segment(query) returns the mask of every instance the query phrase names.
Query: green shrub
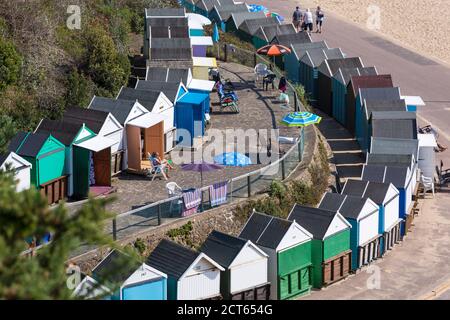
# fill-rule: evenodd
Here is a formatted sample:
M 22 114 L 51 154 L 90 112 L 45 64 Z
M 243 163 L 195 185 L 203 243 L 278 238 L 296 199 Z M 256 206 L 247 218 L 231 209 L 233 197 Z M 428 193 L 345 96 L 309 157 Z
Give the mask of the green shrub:
M 68 78 L 67 92 L 66 97 L 66 106 L 70 107 L 75 106 L 87 107 L 94 93 L 95 89 L 95 85 L 92 80 L 88 78 L 79 72 L 75 68 L 70 74 Z
M 138 238 L 134 241 L 133 246 L 136 249 L 140 255 L 143 255 L 145 252 L 147 248 L 146 243 L 140 238 Z
M 22 64 L 22 58 L 11 41 L 5 39 L 0 36 L 0 92 L 8 86 L 14 84 L 19 80 L 20 76 L 20 72 Z

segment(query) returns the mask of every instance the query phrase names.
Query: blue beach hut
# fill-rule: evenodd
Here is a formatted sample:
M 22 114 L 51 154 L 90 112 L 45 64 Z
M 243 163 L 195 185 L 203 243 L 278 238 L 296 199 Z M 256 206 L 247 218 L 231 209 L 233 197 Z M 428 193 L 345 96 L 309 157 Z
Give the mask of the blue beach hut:
M 167 300 L 167 275 L 148 265 L 140 262 L 136 260 L 131 263 L 128 261 L 133 258 L 114 249 L 92 271 L 94 280 L 110 288 L 115 288 L 119 286 L 119 289 L 110 296 L 110 300 Z M 126 262 L 127 268 L 111 279 L 111 274 L 117 274 L 116 270 L 121 270 Z
M 180 146 L 189 147 L 193 147 L 195 138 L 202 137 L 205 133 L 205 114 L 208 109 L 209 94 L 198 92 L 194 93 L 188 92 L 178 100 L 175 106 L 175 125 L 177 129 L 177 141 Z
M 402 240 L 401 233 L 401 229 L 402 219 L 399 218 L 399 192 L 393 184 L 354 180 L 350 179 L 345 184 L 341 194 L 354 196 L 358 197 L 369 198 L 379 206 L 379 234 L 382 236 L 380 246 L 380 256 L 384 254 L 388 249 L 389 251 L 395 244 Z
M 371 199 L 367 198 L 334 193 L 326 193 L 322 199 L 318 208 L 333 211 L 339 211 L 352 226 L 350 233 L 350 244 L 352 252 L 352 271 L 370 263 L 379 257 L 380 245 L 380 236 L 378 231 L 379 225 L 379 208 Z

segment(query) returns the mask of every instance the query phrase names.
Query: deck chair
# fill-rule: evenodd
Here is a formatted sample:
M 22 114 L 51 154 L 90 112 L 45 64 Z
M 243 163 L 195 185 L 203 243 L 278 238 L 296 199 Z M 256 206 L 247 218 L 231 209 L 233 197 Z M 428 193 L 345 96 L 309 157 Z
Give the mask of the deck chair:
M 154 158 L 150 156 L 149 159 L 149 163 L 150 161 L 151 168 L 149 171 L 148 176 L 151 177 L 151 181 L 154 181 L 156 177 L 161 177 L 161 176 L 167 181 L 168 179 L 166 174 L 167 168 L 165 165 L 155 165 L 154 162 L 155 159 Z
M 435 167 L 437 176 L 437 182 L 440 190 L 443 186 L 447 186 L 450 182 L 450 169 L 443 170 L 441 165 L 441 168 L 440 169 L 438 166 Z
M 432 194 L 434 198 L 435 194 L 434 182 L 432 178 L 421 175 L 421 182 L 423 189 L 423 194 L 425 199 L 425 196 L 428 191 L 432 191 Z

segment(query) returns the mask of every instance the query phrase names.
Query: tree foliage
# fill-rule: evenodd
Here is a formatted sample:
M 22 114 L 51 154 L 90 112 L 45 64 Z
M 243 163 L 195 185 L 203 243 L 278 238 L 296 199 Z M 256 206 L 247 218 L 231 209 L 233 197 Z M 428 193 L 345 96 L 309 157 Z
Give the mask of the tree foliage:
M 53 209 L 49 208 L 46 201 L 37 190 L 32 189 L 17 193 L 15 187 L 13 172 L 0 172 L 0 298 L 5 299 L 73 299 L 72 295 L 73 289 L 67 286 L 66 263 L 71 253 L 83 244 L 92 245 L 104 245 L 113 246 L 110 239 L 102 232 L 104 220 L 112 216 L 104 209 L 107 200 L 90 200 L 76 213 L 70 214 L 62 204 Z M 52 242 L 36 252 L 35 256 L 31 257 L 22 254 L 27 247 L 25 240 L 31 235 L 40 240 L 49 231 L 52 235 Z M 128 262 L 124 262 L 115 272 L 122 272 L 124 268 L 128 268 Z M 113 279 L 114 274 L 110 274 Z
M 17 51 L 13 43 L 10 41 L 0 37 L 0 91 L 4 89 L 8 86 L 17 82 L 20 76 L 20 72 L 22 61 L 22 59 L 20 55 Z
M 6 115 L 0 115 L 0 154 L 5 152 L 7 151 L 7 147 L 10 140 L 14 135 L 15 133 L 15 126 L 13 122 L 12 118 Z

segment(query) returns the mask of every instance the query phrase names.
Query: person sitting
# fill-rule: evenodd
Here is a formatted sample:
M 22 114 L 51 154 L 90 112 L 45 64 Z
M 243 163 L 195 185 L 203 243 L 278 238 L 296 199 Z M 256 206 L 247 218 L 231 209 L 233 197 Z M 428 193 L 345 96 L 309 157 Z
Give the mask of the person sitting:
M 280 79 L 278 89 L 282 92 L 280 93 L 285 93 L 287 89 L 287 81 L 285 77 L 283 75 Z

